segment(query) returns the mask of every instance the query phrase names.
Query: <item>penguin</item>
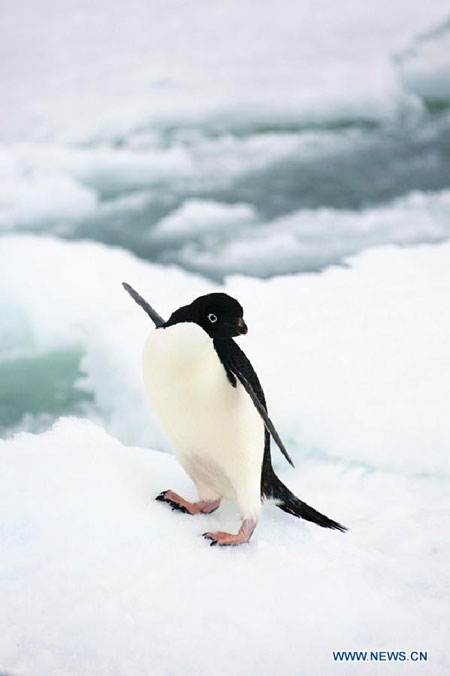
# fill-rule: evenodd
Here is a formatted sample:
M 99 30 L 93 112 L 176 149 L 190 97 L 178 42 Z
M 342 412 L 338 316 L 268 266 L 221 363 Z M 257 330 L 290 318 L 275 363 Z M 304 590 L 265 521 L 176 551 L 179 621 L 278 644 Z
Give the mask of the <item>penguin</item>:
M 220 506 L 222 498 L 236 501 L 242 521 L 238 533 L 207 532 L 202 535 L 211 545 L 234 546 L 249 542 L 257 524 L 263 501 L 272 500 L 283 511 L 323 527 L 345 532 L 347 528 L 320 513 L 295 496 L 278 478 L 272 467 L 270 444 L 272 437 L 289 463 L 293 463 L 267 412 L 265 395 L 257 375 L 249 360 L 233 339 L 248 332 L 240 302 L 225 293 L 212 293 L 198 297 L 191 303 L 175 310 L 166 322 L 128 283 L 123 283 L 124 288 L 147 313 L 157 327 L 149 333 L 144 347 L 142 361 L 144 381 L 150 401 L 182 467 L 195 484 L 198 495 L 197 502 L 190 502 L 171 490 L 162 491 L 156 498 L 174 509 L 191 515 L 212 513 Z

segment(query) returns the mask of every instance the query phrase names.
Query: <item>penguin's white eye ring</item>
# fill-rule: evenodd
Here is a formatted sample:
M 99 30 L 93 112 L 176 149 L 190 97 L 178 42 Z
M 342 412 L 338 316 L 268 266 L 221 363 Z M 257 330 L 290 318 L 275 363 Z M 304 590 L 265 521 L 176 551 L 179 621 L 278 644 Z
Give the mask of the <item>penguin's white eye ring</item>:
M 217 317 L 214 313 L 210 313 L 209 315 L 208 313 L 208 320 L 212 323 L 218 322 L 217 321 Z

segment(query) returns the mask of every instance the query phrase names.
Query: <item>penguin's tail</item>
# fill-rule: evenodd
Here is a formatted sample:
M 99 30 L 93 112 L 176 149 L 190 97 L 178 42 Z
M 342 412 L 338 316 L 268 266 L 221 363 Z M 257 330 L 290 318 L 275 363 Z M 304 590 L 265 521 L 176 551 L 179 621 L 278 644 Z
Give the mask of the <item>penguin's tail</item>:
M 295 496 L 280 480 L 273 471 L 269 490 L 265 491 L 263 497 L 274 500 L 277 506 L 282 510 L 299 518 L 302 518 L 323 527 L 346 532 L 348 528 L 322 514 Z

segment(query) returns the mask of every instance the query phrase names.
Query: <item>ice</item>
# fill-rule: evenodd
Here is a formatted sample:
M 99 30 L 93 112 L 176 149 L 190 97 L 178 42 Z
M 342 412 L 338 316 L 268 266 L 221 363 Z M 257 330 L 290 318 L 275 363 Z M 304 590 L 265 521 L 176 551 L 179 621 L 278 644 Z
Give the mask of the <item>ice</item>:
M 243 204 L 223 205 L 212 201 L 198 200 L 193 199 L 186 201 L 180 209 L 158 222 L 151 234 L 151 239 L 164 240 L 176 239 L 179 243 L 180 239 L 189 239 L 198 234 L 206 233 L 210 234 L 232 229 L 236 231 L 246 226 L 251 226 L 257 219 L 257 214 L 249 205 Z
M 346 267 L 333 267 L 320 274 L 282 276 L 265 281 L 246 277 L 230 277 L 223 288 L 178 269 L 148 264 L 123 251 L 88 242 L 65 242 L 50 238 L 23 235 L 2 237 L 0 251 L 0 306 L 2 313 L 4 355 L 14 349 L 16 355 L 41 355 L 55 350 L 80 351 L 83 377 L 78 386 L 94 394 L 93 420 L 100 420 L 110 433 L 127 443 L 168 448 L 144 397 L 140 369 L 141 349 L 152 323 L 121 287 L 122 280 L 131 283 L 164 317 L 199 295 L 222 288 L 238 299 L 244 307 L 250 335 L 239 340 L 261 377 L 274 419 L 295 458 L 306 455 L 345 458 L 366 467 L 379 467 L 408 474 L 448 472 L 448 454 L 450 385 L 447 376 L 450 365 L 450 316 L 447 298 L 450 281 L 450 244 L 422 245 L 410 248 L 383 247 L 365 252 L 347 262 Z M 55 376 L 49 369 L 49 382 Z
M 180 235 L 178 241 L 184 244 L 181 248 L 165 254 L 166 260 L 183 264 L 189 268 L 214 277 L 234 272 L 267 277 L 288 272 L 320 270 L 366 248 L 389 243 L 404 244 L 439 241 L 449 238 L 450 232 L 450 190 L 443 190 L 438 192 L 413 192 L 386 205 L 357 211 L 326 209 L 304 209 L 266 223 L 259 223 L 259 228 L 243 223 L 238 232 L 224 242 L 221 236 L 215 234 L 213 224 L 204 240 L 185 242 Z M 190 223 L 186 217 L 184 237 L 188 236 Z
M 289 0 L 279 2 L 243 0 L 212 4 L 206 0 L 174 1 L 169 9 L 161 0 L 131 2 L 96 0 L 88 6 L 78 0 L 68 0 L 62 8 L 47 0 L 40 0 L 31 6 L 23 1 L 6 6 L 2 19 L 2 77 L 8 96 L 3 103 L 5 109 L 3 136 L 83 141 L 116 137 L 152 123 L 163 124 L 221 122 L 235 118 L 264 124 L 269 120 L 387 119 L 417 107 L 416 96 L 404 88 L 391 56 L 407 48 L 416 36 L 441 23 L 448 12 L 446 0 L 431 0 L 425 3 L 350 0 L 343 8 L 328 0 L 293 5 Z
M 45 233 L 73 239 L 87 238 L 126 248 L 146 260 L 175 263 L 218 280 L 230 273 L 247 271 L 259 276 L 318 269 L 373 245 L 435 240 L 448 236 L 447 215 L 431 227 L 427 215 L 417 213 L 410 235 L 404 221 L 387 213 L 388 228 L 372 209 L 407 211 L 411 194 L 423 195 L 425 212 L 448 189 L 450 121 L 448 110 L 448 9 L 445 0 L 417 3 L 349 0 L 343 9 L 330 0 L 307 3 L 243 0 L 220 3 L 174 0 L 169 10 L 161 0 L 93 1 L 88 8 L 81 0 L 67 0 L 63 9 L 50 0 L 39 0 L 31 6 L 21 0 L 6 5 L 2 12 L 0 76 L 4 91 L 0 140 L 0 230 Z M 236 237 L 237 209 L 246 209 Z M 318 233 L 308 232 L 308 220 Z M 357 225 L 360 211 L 364 227 Z M 252 246 L 258 254 L 250 260 Z
M 218 248 L 225 245 L 215 278 L 245 270 L 261 276 L 321 268 L 367 247 L 390 242 L 433 241 L 449 234 L 444 224 L 432 229 L 420 214 L 410 236 L 394 217 L 387 229 L 375 218 L 373 231 L 357 228 L 358 210 L 363 211 L 363 221 L 374 207 L 401 209 L 413 191 L 426 196 L 448 190 L 449 161 L 448 68 L 448 10 L 445 0 L 418 3 L 350 0 L 343 9 L 330 0 L 320 0 L 314 4 L 249 0 L 220 3 L 174 0 L 169 11 L 160 0 L 124 2 L 96 0 L 87 8 L 81 0 L 67 0 L 63 10 L 50 0 L 39 0 L 30 7 L 21 0 L 7 5 L 2 13 L 0 75 L 4 91 L 0 140 L 0 229 L 7 231 L 45 232 L 72 239 L 85 237 L 127 248 L 147 260 L 181 264 L 186 268 L 211 275 Z M 307 218 L 319 231 L 298 244 Z M 335 216 L 345 237 L 348 221 L 348 243 L 333 235 Z M 246 209 L 236 238 L 236 209 Z M 252 245 L 261 263 L 248 262 Z M 192 213 L 202 203 L 203 217 Z M 206 204 L 217 212 L 205 212 Z
M 238 529 L 235 507 L 225 504 L 215 515 L 195 517 L 174 513 L 152 499 L 161 490 L 172 488 L 193 499 L 193 486 L 171 455 L 146 400 L 140 372 L 140 351 L 152 324 L 119 285 L 126 280 L 152 302 L 163 317 L 200 294 L 220 288 L 192 274 L 139 261 L 129 253 L 90 242 L 66 242 L 42 236 L 2 236 L 0 250 L 0 301 L 3 349 L 30 356 L 75 349 L 81 351 L 82 386 L 95 395 L 95 406 L 86 412 L 94 421 L 66 417 L 47 433 L 18 435 L 0 445 L 0 589 L 0 668 L 15 676 L 170 674 L 267 674 L 321 676 L 338 673 L 379 674 L 379 664 L 335 664 L 331 650 L 427 650 L 432 676 L 444 676 L 448 670 L 448 543 L 444 536 L 449 509 L 448 480 L 450 329 L 450 243 L 407 248 L 381 247 L 319 274 L 287 276 L 265 280 L 234 276 L 222 287 L 242 302 L 250 334 L 238 341 L 253 362 L 264 386 L 271 415 L 297 466 L 292 470 L 274 447 L 273 456 L 279 476 L 305 501 L 351 528 L 345 536 L 303 523 L 267 504 L 250 545 L 236 550 L 212 550 L 200 536 L 206 529 Z M 409 675 L 408 664 L 396 663 L 392 673 Z
M 232 184 L 235 179 L 252 171 L 256 171 L 301 151 L 305 157 L 344 145 L 344 141 L 325 135 L 323 139 L 309 133 L 302 137 L 292 134 L 268 135 L 239 139 L 225 136 L 218 139 L 192 138 L 190 143 L 176 142 L 170 147 L 153 146 L 133 147 L 133 139 L 128 148 L 90 147 L 67 147 L 41 143 L 23 143 L 0 146 L 0 228 L 9 230 L 21 227 L 55 229 L 58 234 L 77 235 L 77 229 L 88 217 L 107 218 L 113 212 L 141 209 L 162 193 L 170 204 L 171 195 L 183 195 L 200 187 L 212 189 Z M 158 230 L 181 232 L 185 216 L 190 227 L 194 209 L 204 206 L 200 232 L 206 231 L 210 217 L 214 228 L 220 223 L 239 220 L 246 225 L 257 219 L 251 206 L 238 204 L 229 205 L 229 220 L 224 213 L 228 206 L 219 204 L 214 208 L 213 200 L 194 199 L 188 199 L 180 213 L 172 212 L 167 223 L 159 224 Z M 181 236 L 187 238 L 189 226 Z M 175 220 L 178 224 L 174 231 Z
M 353 130 L 346 132 L 308 132 L 272 134 L 254 134 L 244 138 L 221 136 L 215 139 L 197 138 L 183 144 L 180 140 L 168 148 L 66 148 L 40 144 L 17 144 L 0 153 L 0 230 L 45 232 L 72 239 L 87 237 L 130 249 L 143 258 L 176 264 L 218 280 L 233 272 L 263 276 L 321 269 L 366 248 L 389 243 L 407 244 L 449 238 L 450 228 L 446 149 L 448 120 L 435 121 L 417 130 L 413 148 L 378 134 Z M 398 150 L 399 157 L 387 180 L 379 169 Z M 408 191 L 410 185 L 435 185 L 440 189 Z M 367 156 L 373 160 L 373 168 L 367 167 Z M 399 192 L 397 199 L 388 199 Z
M 448 558 L 450 402 L 450 280 L 449 25 L 447 0 L 422 2 L 246 0 L 126 0 L 7 1 L 2 4 L 0 52 L 1 108 L 0 165 L 0 434 L 8 438 L 0 443 L 0 674 L 11 676 L 218 676 L 412 674 L 411 664 L 335 663 L 331 650 L 427 650 L 430 658 L 418 670 L 431 676 L 448 676 Z M 169 487 L 193 499 L 193 485 L 177 464 L 145 396 L 139 359 L 151 322 L 123 290 L 121 282 L 130 282 L 164 317 L 201 294 L 222 289 L 241 301 L 250 333 L 238 341 L 253 363 L 265 388 L 271 416 L 296 464 L 293 471 L 274 447 L 273 460 L 278 474 L 302 499 L 350 528 L 346 535 L 322 530 L 266 505 L 251 544 L 235 550 L 211 549 L 200 534 L 208 529 L 238 530 L 237 513 L 228 503 L 210 517 L 175 514 L 153 498 Z
M 445 20 L 437 24 L 430 30 L 420 34 L 410 43 L 406 49 L 397 55 L 397 61 L 401 77 L 408 89 L 432 103 L 441 104 L 450 99 L 450 67 L 448 55 L 450 48 L 450 19 L 448 15 Z
M 446 484 L 440 478 L 407 477 L 328 462 L 307 462 L 294 471 L 286 467 L 280 474 L 303 498 L 352 527 L 346 536 L 303 523 L 267 505 L 250 544 L 237 549 L 212 549 L 200 536 L 207 528 L 236 528 L 238 523 L 233 506 L 226 504 L 214 515 L 192 517 L 174 512 L 152 499 L 161 490 L 170 486 L 193 498 L 192 486 L 172 456 L 155 451 L 124 446 L 89 421 L 63 418 L 52 431 L 39 435 L 22 434 L 0 445 L 1 560 L 0 665 L 6 673 L 28 676 L 57 676 L 147 674 L 188 676 L 268 674 L 318 676 L 333 674 L 380 674 L 380 664 L 335 664 L 331 650 L 427 650 L 429 663 L 419 665 L 435 676 L 445 676 L 449 665 L 447 648 L 448 598 L 446 587 L 448 543 L 442 536 L 449 502 Z M 411 665 L 397 663 L 388 669 L 399 675 L 411 674 Z
M 0 154 L 0 227 L 12 228 L 26 224 L 45 223 L 46 228 L 54 224 L 85 218 L 104 208 L 99 202 L 103 191 L 120 193 L 126 190 L 141 190 L 163 182 L 185 179 L 193 170 L 191 159 L 181 147 L 164 151 L 155 149 L 146 152 L 114 151 L 107 149 L 90 150 L 31 144 L 19 144 L 4 148 Z
M 97 196 L 88 186 L 83 185 L 67 172 L 62 171 L 45 163 L 43 167 L 33 166 L 32 162 L 25 160 L 18 154 L 0 148 L 0 229 L 16 227 L 20 228 L 23 224 L 33 223 L 40 228 L 47 227 L 49 222 L 53 222 L 62 216 L 67 219 L 83 218 L 94 212 L 97 205 Z

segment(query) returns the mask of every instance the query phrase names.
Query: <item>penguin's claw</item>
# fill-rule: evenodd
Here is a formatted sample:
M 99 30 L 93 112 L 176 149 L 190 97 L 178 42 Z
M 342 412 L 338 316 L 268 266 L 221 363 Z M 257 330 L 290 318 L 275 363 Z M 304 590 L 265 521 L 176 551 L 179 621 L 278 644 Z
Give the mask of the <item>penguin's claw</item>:
M 244 519 L 238 533 L 236 534 L 232 534 L 225 532 L 206 532 L 202 534 L 204 538 L 212 541 L 210 546 L 220 545 L 218 546 L 235 546 L 249 542 L 256 525 L 256 520 L 250 519 Z
M 190 513 L 187 509 L 187 508 L 172 501 L 168 500 L 167 502 L 171 507 L 172 511 L 178 511 L 184 513 Z
M 207 540 L 211 540 L 210 545 L 212 547 L 217 545 L 218 543 L 217 539 L 214 538 L 212 533 L 210 533 L 206 532 L 202 534 L 202 537 Z
M 188 509 L 184 505 L 177 502 L 173 500 L 169 497 L 166 497 L 170 490 L 162 491 L 162 492 L 156 496 L 155 500 L 158 501 L 164 502 L 171 506 L 172 511 L 179 511 L 183 513 L 190 513 Z
M 189 502 L 171 490 L 165 490 L 156 496 L 155 500 L 164 502 L 171 506 L 173 511 L 178 511 L 192 515 L 199 514 L 199 513 L 208 514 L 216 510 L 220 505 L 220 499 L 210 500 L 206 500 L 195 502 Z
M 218 545 L 222 547 L 229 546 L 235 546 L 249 542 L 249 538 L 247 539 L 240 533 L 235 535 L 228 533 L 222 532 L 210 533 L 212 532 L 207 532 L 203 534 L 204 539 L 211 540 L 210 546 L 214 546 Z
M 225 532 L 206 532 L 201 535 L 206 539 L 213 540 L 217 540 L 226 537 L 230 536 L 230 534 Z

